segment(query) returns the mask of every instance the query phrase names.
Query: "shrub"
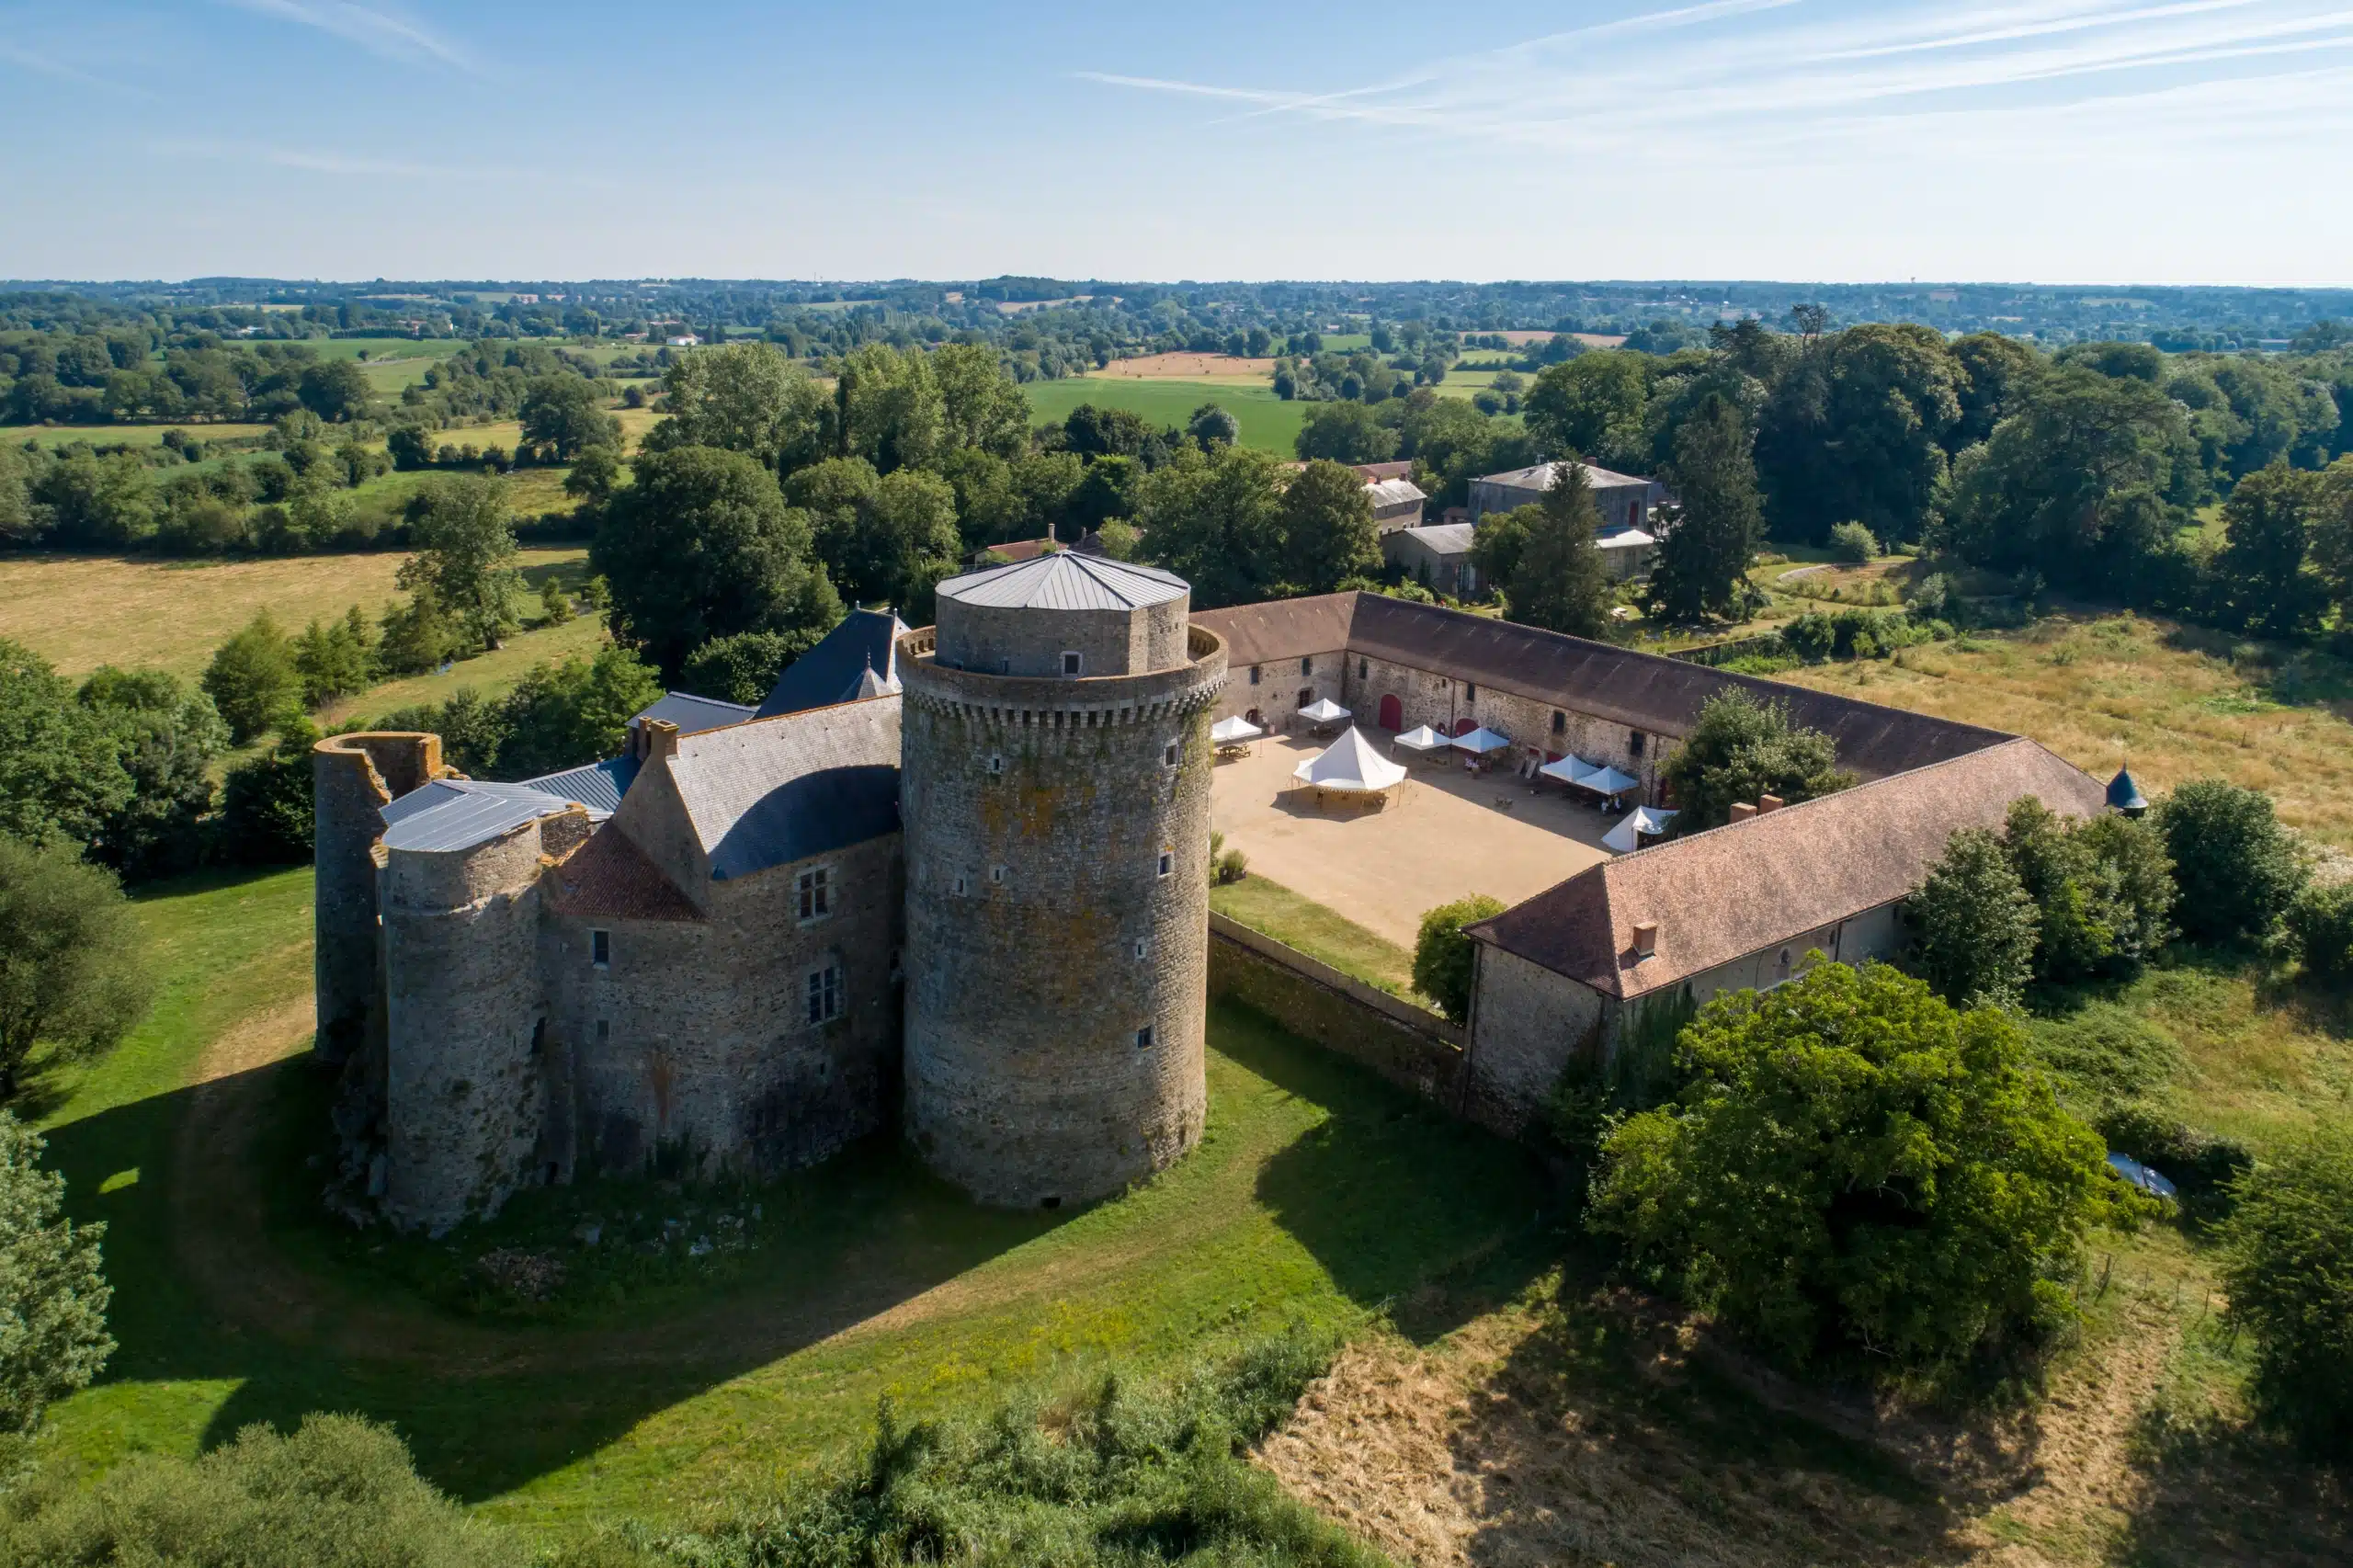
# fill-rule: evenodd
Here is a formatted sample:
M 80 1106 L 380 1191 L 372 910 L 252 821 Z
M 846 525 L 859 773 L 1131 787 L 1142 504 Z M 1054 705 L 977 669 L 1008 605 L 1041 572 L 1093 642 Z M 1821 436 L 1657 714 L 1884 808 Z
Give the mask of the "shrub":
M 510 778 L 528 778 L 581 765 L 619 754 L 630 718 L 662 696 L 662 688 L 652 669 L 627 648 L 607 643 L 591 661 L 572 657 L 556 664 L 541 665 L 529 672 L 503 705 L 509 733 L 498 752 L 499 768 Z
M 2151 825 L 2115 815 L 2080 822 L 2060 817 L 2029 795 L 2011 803 L 2001 840 L 2014 870 L 2040 914 L 2033 971 L 2043 981 L 2069 982 L 2130 969 L 2150 957 L 2170 937 L 2175 889 L 2163 839 Z
M 2099 1140 L 2055 1104 L 2045 1078 L 2029 1066 L 2020 1026 L 1994 1008 L 1957 1012 L 1892 966 L 1823 963 L 1768 993 L 1744 992 L 1711 1001 L 1681 1037 L 1689 1082 L 1673 1105 L 1629 1117 L 1608 1134 L 1588 1219 L 1594 1230 L 1623 1240 L 1637 1268 L 1797 1362 L 1861 1353 L 1882 1368 L 1949 1364 L 1984 1346 L 2033 1337 L 2073 1316 L 2072 1298 L 2057 1281 L 2074 1270 L 2086 1230 L 2127 1200 L 2104 1170 Z
M 525 1564 L 529 1556 L 415 1475 L 406 1449 L 392 1431 L 354 1416 L 313 1414 L 290 1437 L 256 1423 L 227 1444 L 194 1460 L 137 1454 L 85 1487 L 60 1477 L 11 1499 L 0 1517 L 0 1557 L 23 1562 L 153 1564 L 159 1568 L 471 1568 Z
M 420 593 L 404 605 L 387 605 L 380 622 L 381 639 L 376 651 L 377 663 L 385 674 L 395 676 L 422 674 L 436 669 L 456 653 L 459 629 L 430 597 Z
M 2097 1128 L 2110 1148 L 2153 1167 L 2176 1184 L 2187 1207 L 2211 1214 L 2229 1206 L 2234 1187 L 2254 1165 L 2251 1153 L 2239 1142 L 2195 1129 L 2144 1103 L 2124 1103 L 2110 1108 L 2098 1118 Z
M 81 860 L 70 846 L 33 846 L 0 835 L 0 1104 L 14 1097 L 21 1067 L 38 1045 L 58 1057 L 91 1053 L 111 1045 L 143 1015 L 153 992 L 141 931 L 112 874 Z M 6 1339 L 6 1319 L 0 1317 L 0 1344 Z
M 1662 768 L 1662 778 L 1682 808 L 1672 826 L 1679 834 L 1728 823 L 1732 805 L 1771 792 L 1790 804 L 1850 787 L 1854 776 L 1837 770 L 1834 744 L 1822 733 L 1793 724 L 1785 702 L 1760 699 L 1738 689 L 1710 698 L 1684 743 Z
M 2016 1005 L 2031 975 L 2037 940 L 2038 911 L 2009 861 L 1999 838 L 1985 829 L 1962 829 L 1950 835 L 1945 852 L 1907 902 L 1906 914 L 1916 934 L 1919 964 L 1929 983 L 1949 1002 L 1964 1006 Z
M 542 585 L 540 596 L 543 625 L 563 626 L 574 619 L 574 612 L 571 596 L 557 578 L 550 576 Z
M 2240 1182 L 2223 1276 L 2231 1322 L 2250 1331 L 2256 1345 L 2256 1398 L 2264 1416 L 2321 1453 L 2353 1456 L 2353 1135 L 2336 1128 L 2291 1149 Z
M 2094 1002 L 2060 1019 L 2038 1019 L 2031 1024 L 2030 1051 L 2059 1079 L 2063 1093 L 2072 1101 L 2093 1108 L 2128 1100 L 2160 1086 L 2180 1068 L 2184 1060 L 2180 1048 L 2170 1035 L 2127 1008 L 2109 1002 Z
M 311 751 L 317 735 L 306 722 L 290 730 L 272 749 L 229 770 L 222 786 L 221 813 L 217 825 L 221 857 L 233 863 L 253 865 L 298 864 L 311 859 L 314 846 L 313 765 Z
M 293 645 L 265 610 L 215 651 L 200 684 L 229 728 L 233 744 L 243 746 L 301 713 L 301 681 L 295 660 Z
M 1247 856 L 1239 847 L 1224 851 L 1218 858 L 1215 869 L 1215 881 L 1222 885 L 1236 883 L 1247 878 Z
M 2307 887 L 2289 908 L 2286 924 L 2308 974 L 2317 981 L 2340 986 L 2353 978 L 2353 881 Z
M 325 625 L 314 618 L 292 642 L 292 654 L 305 705 L 314 709 L 369 687 L 376 676 L 376 641 L 373 630 L 355 604 L 342 619 Z
M 2269 798 L 2259 791 L 2213 778 L 2184 783 L 2157 808 L 2155 818 L 2175 868 L 2179 923 L 2187 935 L 2200 941 L 2223 944 L 2268 937 L 2305 885 L 2309 873 L 2293 840 L 2277 822 Z
M 1413 987 L 1434 1002 L 1446 1017 L 1459 1023 L 1467 1021 L 1472 997 L 1473 958 L 1471 939 L 1463 934 L 1463 926 L 1503 914 L 1506 906 L 1488 895 L 1477 894 L 1427 910 L 1420 923 L 1413 967 Z
M 0 1109 L 0 1465 L 5 1468 L 13 1449 L 37 1429 L 48 1403 L 91 1382 L 116 1347 L 104 1321 L 111 1292 L 99 1269 L 103 1224 L 74 1225 L 62 1215 L 64 1179 L 38 1166 L 44 1141 Z
M 820 639 L 816 633 L 806 631 L 750 631 L 715 639 L 702 644 L 688 658 L 681 672 L 681 688 L 707 697 L 752 705 L 759 705 L 790 665 Z
M 1833 526 L 1828 534 L 1829 547 L 1839 561 L 1854 563 L 1865 563 L 1876 559 L 1881 553 L 1880 542 L 1865 525 L 1858 521 L 1845 521 Z

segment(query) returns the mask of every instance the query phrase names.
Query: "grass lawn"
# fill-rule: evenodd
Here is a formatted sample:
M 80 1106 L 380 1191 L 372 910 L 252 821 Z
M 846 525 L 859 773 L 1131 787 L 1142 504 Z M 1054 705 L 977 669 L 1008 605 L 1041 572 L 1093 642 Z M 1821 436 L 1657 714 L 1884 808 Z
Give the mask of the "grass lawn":
M 246 560 L 171 561 L 149 558 L 30 554 L 0 556 L 0 634 L 27 643 L 72 676 L 103 664 L 161 667 L 186 677 L 200 674 L 215 647 L 263 608 L 292 632 L 314 617 L 337 617 L 355 602 L 371 618 L 397 593 L 393 580 L 405 553 L 389 552 Z M 523 550 L 517 562 L 532 583 L 550 569 L 575 569 L 585 558 L 581 547 Z
M 461 425 L 429 433 L 436 445 L 472 446 L 483 449 L 494 445 L 512 450 L 521 438 L 520 421 L 510 419 L 477 425 Z M 666 416 L 650 408 L 632 409 L 619 406 L 608 410 L 620 423 L 625 449 L 633 450 L 648 430 Z
M 119 1351 L 101 1383 L 58 1406 L 48 1463 L 90 1469 L 142 1449 L 190 1453 L 257 1419 L 287 1424 L 312 1408 L 356 1411 L 394 1423 L 432 1480 L 497 1516 L 542 1531 L 626 1515 L 674 1519 L 745 1494 L 862 1437 L 884 1392 L 916 1414 L 983 1406 L 1014 1391 L 1051 1389 L 1110 1358 L 1149 1374 L 1293 1320 L 1354 1329 L 1386 1311 L 1420 1342 L 1515 1296 L 1539 1273 L 1548 1245 L 1522 1156 L 1240 1009 L 1211 1009 L 1211 1122 L 1200 1150 L 1151 1185 L 1076 1214 L 976 1210 L 880 1142 L 816 1171 L 742 1193 L 679 1193 L 648 1182 L 540 1190 L 516 1201 L 494 1226 L 436 1242 L 347 1229 L 315 1212 L 315 1143 L 324 1088 L 307 1061 L 311 876 L 305 870 L 173 887 L 141 901 L 165 989 L 153 1017 L 118 1052 L 89 1068 L 35 1079 L 74 1217 L 105 1221 Z M 478 1252 L 500 1242 L 554 1249 L 592 1289 L 542 1322 L 466 1306 L 459 1287 Z M 594 1255 L 569 1238 L 582 1212 L 601 1213 L 610 1230 L 699 1205 L 749 1215 L 749 1247 L 661 1270 L 619 1243 Z
M 1130 409 L 1158 426 L 1184 426 L 1194 410 L 1208 402 L 1216 402 L 1236 416 L 1244 445 L 1291 456 L 1295 437 L 1313 404 L 1277 399 L 1270 387 L 1229 380 L 1159 381 L 1089 377 L 1032 381 L 1022 386 L 1037 421 L 1060 422 L 1080 404 Z
M 1263 876 L 1253 875 L 1239 882 L 1211 887 L 1211 909 L 1343 972 L 1400 995 L 1412 995 L 1413 952 Z
M 592 613 L 577 615 L 564 625 L 527 631 L 508 639 L 504 647 L 456 664 L 449 670 L 389 681 L 331 705 L 317 716 L 323 726 L 379 718 L 404 707 L 444 701 L 463 687 L 487 699 L 505 695 L 534 666 L 572 657 L 592 658 L 608 639 L 602 617 Z M 567 580 L 576 581 L 585 574 L 569 564 L 563 571 Z
M 2103 779 L 2126 761 L 2145 790 L 2154 793 L 2194 778 L 2214 776 L 2271 792 L 2282 819 L 2326 846 L 2353 849 L 2353 669 L 2323 654 L 2297 653 L 2129 613 L 2051 616 L 2018 632 L 1984 633 L 1902 651 L 1894 659 L 1825 665 L 1790 672 L 1780 678 L 1870 700 L 2031 735 L 2071 762 Z
M 181 424 L 0 426 L 0 444 L 19 445 L 28 442 L 52 449 L 85 440 L 97 447 L 128 446 L 137 448 L 159 447 L 166 431 L 176 427 L 201 440 L 256 437 L 267 434 L 271 426 L 263 424 L 185 422 Z

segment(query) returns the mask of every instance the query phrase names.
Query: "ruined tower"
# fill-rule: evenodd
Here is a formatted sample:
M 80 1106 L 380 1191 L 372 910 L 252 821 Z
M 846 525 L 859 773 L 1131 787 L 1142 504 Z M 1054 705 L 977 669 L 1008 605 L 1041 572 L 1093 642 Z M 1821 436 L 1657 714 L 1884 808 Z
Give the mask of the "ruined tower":
M 936 628 L 903 640 L 903 818 L 906 858 L 905 1123 L 910 1141 L 930 1166 L 984 1201 L 1014 1206 L 1073 1204 L 1106 1195 L 1180 1158 L 1200 1137 L 1205 1108 L 1204 1045 L 1211 708 L 1226 676 L 1226 648 L 1215 633 L 1188 624 L 1189 585 L 1169 574 L 1097 557 L 1057 553 L 941 583 Z
M 314 923 L 315 1051 L 322 1061 L 335 1065 L 381 1043 L 378 846 L 385 828 L 381 808 L 445 776 L 438 734 L 384 732 L 332 736 L 313 746 L 315 872 Z

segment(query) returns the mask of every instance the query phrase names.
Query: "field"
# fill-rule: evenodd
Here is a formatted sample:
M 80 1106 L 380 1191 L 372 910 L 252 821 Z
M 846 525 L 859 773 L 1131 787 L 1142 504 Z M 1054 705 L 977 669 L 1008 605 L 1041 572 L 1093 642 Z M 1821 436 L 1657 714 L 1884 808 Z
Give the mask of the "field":
M 1074 1215 L 980 1211 L 915 1170 L 887 1142 L 750 1193 L 586 1187 L 527 1195 L 493 1226 L 441 1244 L 350 1231 L 316 1215 L 303 1163 L 323 1121 L 323 1085 L 309 1066 L 311 874 L 299 872 L 175 887 L 141 902 L 165 989 L 153 1017 L 114 1053 L 86 1071 L 59 1070 L 32 1085 L 76 1218 L 105 1221 L 119 1349 L 103 1382 L 58 1407 L 51 1463 L 99 1467 L 138 1449 L 188 1453 L 254 1420 L 287 1421 L 309 1408 L 359 1411 L 395 1423 L 434 1480 L 497 1517 L 551 1531 L 616 1513 L 670 1519 L 745 1494 L 859 1438 L 886 1392 L 915 1414 L 988 1403 L 1009 1392 L 1055 1386 L 1107 1358 L 1162 1369 L 1290 1321 L 1356 1330 L 1386 1308 L 1420 1342 L 1516 1296 L 1540 1269 L 1543 1233 L 1518 1152 L 1459 1126 L 1245 1011 L 1211 1010 L 1211 1124 L 1199 1152 L 1150 1186 Z M 750 1250 L 646 1279 L 617 1244 L 593 1255 L 569 1237 L 581 1213 L 742 1211 L 756 1199 Z M 609 1269 L 610 1290 L 549 1321 L 463 1308 L 470 1258 L 499 1242 L 555 1246 L 575 1270 Z
M 1248 358 L 1220 354 L 1166 353 L 1113 360 L 1108 368 L 1086 373 L 1086 380 L 1229 380 L 1269 383 L 1276 362 L 1272 358 Z
M 1208 402 L 1216 402 L 1238 419 L 1243 445 L 1291 456 L 1294 439 L 1313 404 L 1279 400 L 1267 384 L 1234 380 L 1150 381 L 1087 377 L 1033 381 L 1022 386 L 1035 417 L 1041 422 L 1060 422 L 1081 403 L 1133 410 L 1155 425 L 1183 427 L 1195 409 Z
M 290 632 L 314 618 L 338 617 L 356 602 L 372 618 L 397 592 L 393 580 L 405 553 L 385 553 L 194 562 L 139 558 L 21 554 L 0 556 L 0 634 L 27 643 L 69 676 L 79 676 L 101 664 L 159 667 L 190 678 L 200 673 L 217 645 L 265 608 Z M 552 568 L 577 572 L 585 551 L 573 547 L 524 550 L 517 562 L 530 577 Z
M 1788 673 L 1781 678 L 1874 701 L 2029 734 L 2102 779 L 2127 763 L 2150 794 L 2194 778 L 2214 775 L 2272 792 L 2282 820 L 2335 849 L 2353 849 L 2353 670 L 2321 654 L 2297 653 L 2134 615 L 2083 613 L 2052 616 L 2023 631 L 1903 650 L 1893 660 L 1826 665 Z
M 81 440 L 100 447 L 152 448 L 160 446 L 166 430 L 177 428 L 201 440 L 251 438 L 267 434 L 271 426 L 257 424 L 187 422 L 179 425 L 29 426 L 0 427 L 0 444 L 20 445 L 28 442 L 54 449 Z

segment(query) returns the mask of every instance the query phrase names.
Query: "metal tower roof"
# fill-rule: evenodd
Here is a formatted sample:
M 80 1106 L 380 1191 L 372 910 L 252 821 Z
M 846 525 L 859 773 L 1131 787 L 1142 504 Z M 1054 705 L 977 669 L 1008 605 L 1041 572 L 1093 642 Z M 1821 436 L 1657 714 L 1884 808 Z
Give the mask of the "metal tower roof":
M 1129 562 L 1064 551 L 1027 561 L 964 574 L 939 583 L 938 596 L 967 606 L 1066 610 L 1125 610 L 1165 603 L 1189 594 L 1189 584 L 1170 573 Z

